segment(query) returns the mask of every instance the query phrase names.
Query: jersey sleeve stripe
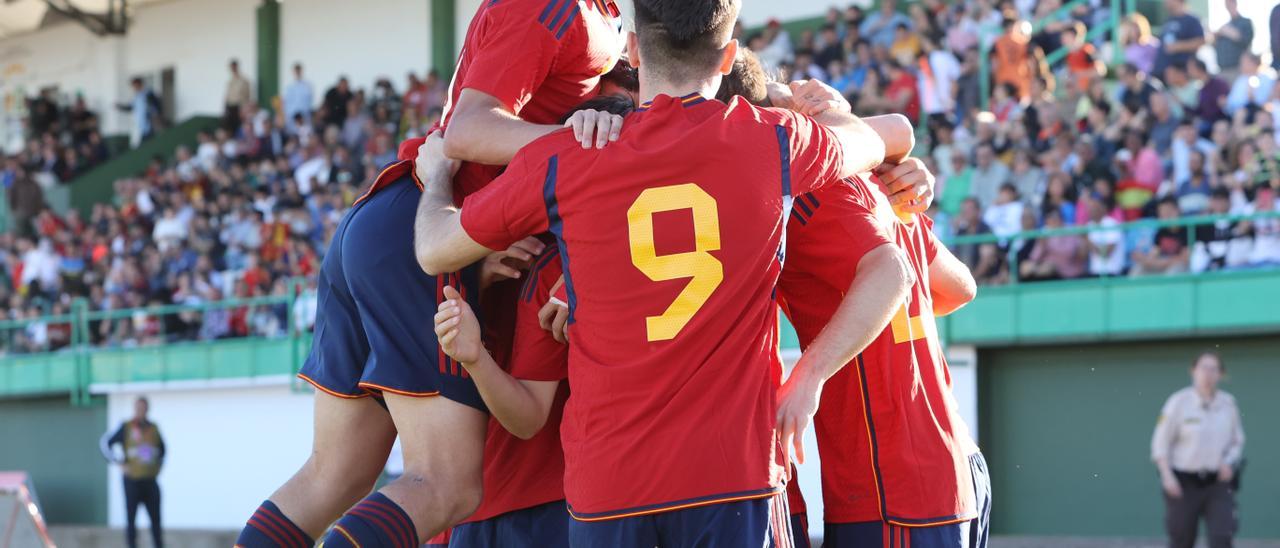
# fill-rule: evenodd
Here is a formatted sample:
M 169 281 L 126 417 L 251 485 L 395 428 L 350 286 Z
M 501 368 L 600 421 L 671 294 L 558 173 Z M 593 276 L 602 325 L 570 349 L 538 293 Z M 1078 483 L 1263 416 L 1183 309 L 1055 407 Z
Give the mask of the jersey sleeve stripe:
M 575 324 L 575 316 L 577 299 L 572 280 L 570 265 L 570 259 L 563 235 L 563 224 L 558 209 L 558 204 L 556 194 L 556 184 L 558 165 L 558 156 L 552 156 L 548 161 L 547 174 L 544 183 L 543 194 L 549 229 L 556 236 L 562 265 L 562 272 L 564 279 L 564 285 L 568 299 L 568 324 Z
M 565 21 L 556 32 L 555 36 L 557 40 L 560 40 L 570 27 L 575 19 L 577 18 L 580 12 L 580 8 L 575 5 Z
M 548 30 L 554 30 L 560 23 L 561 19 L 572 5 L 576 7 L 576 0 L 566 0 L 560 4 L 560 7 L 547 25 Z
M 779 148 L 781 173 L 782 195 L 786 196 L 790 196 L 792 187 L 790 178 L 791 176 L 790 159 L 790 141 L 789 136 L 785 127 L 781 125 L 775 125 L 775 130 Z
M 803 212 L 806 217 L 812 217 L 813 211 L 805 201 L 802 199 L 800 200 L 796 200 L 794 204 L 798 205 Z
M 554 7 L 562 3 L 565 0 L 549 0 L 549 2 L 541 13 L 538 19 L 539 23 L 546 25 L 546 21 Z
M 820 205 L 820 203 L 816 196 L 811 192 L 802 195 L 812 204 L 813 209 L 817 209 Z

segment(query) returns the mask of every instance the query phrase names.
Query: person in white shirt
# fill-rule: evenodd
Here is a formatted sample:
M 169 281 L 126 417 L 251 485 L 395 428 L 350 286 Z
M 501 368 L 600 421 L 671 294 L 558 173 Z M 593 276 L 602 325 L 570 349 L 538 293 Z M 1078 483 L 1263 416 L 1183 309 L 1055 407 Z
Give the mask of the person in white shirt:
M 947 116 L 955 111 L 955 83 L 961 75 L 961 67 L 957 58 L 950 52 L 940 48 L 933 39 L 926 36 L 921 39 L 922 46 L 927 55 L 929 72 L 923 72 L 918 80 L 922 108 L 929 116 L 938 115 Z
M 1017 190 L 1012 183 L 1004 183 L 1000 188 L 993 204 L 986 209 L 983 216 L 983 220 L 994 234 L 1003 238 L 1016 234 L 1022 230 L 1022 221 L 1024 205 L 1019 199 Z
M 296 116 L 301 115 L 303 124 L 310 122 L 312 110 L 314 103 L 314 89 L 311 83 L 303 78 L 303 69 L 301 63 L 295 63 L 293 69 L 295 80 L 287 87 L 283 100 L 283 106 L 287 128 L 291 131 L 295 130 Z
M 1276 75 L 1269 69 L 1264 70 L 1261 65 L 1261 58 L 1256 54 L 1247 51 L 1241 54 L 1240 65 L 1240 75 L 1236 77 L 1226 98 L 1225 112 L 1231 116 L 1237 111 L 1250 105 L 1262 106 L 1270 99 L 1273 88 L 1276 83 Z
M 1123 231 L 1116 229 L 1109 230 L 1091 230 L 1085 238 L 1089 253 L 1089 270 L 1091 274 L 1099 276 L 1115 276 L 1123 273 L 1125 252 Z M 1086 205 L 1089 222 L 1087 226 L 1108 228 L 1117 226 L 1119 222 L 1107 215 L 1108 205 L 1103 197 L 1094 193 L 1087 194 Z

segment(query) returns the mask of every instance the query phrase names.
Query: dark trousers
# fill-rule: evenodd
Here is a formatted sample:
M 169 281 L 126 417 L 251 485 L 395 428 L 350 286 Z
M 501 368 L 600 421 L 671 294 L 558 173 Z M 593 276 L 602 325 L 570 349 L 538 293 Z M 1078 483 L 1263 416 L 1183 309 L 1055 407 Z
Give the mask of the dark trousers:
M 241 128 L 242 123 L 240 105 L 225 104 L 223 120 L 223 128 L 227 130 L 229 134 L 234 137 L 235 133 Z
M 129 548 L 137 548 L 137 533 L 135 520 L 139 504 L 144 505 L 151 523 L 151 530 L 154 548 L 163 548 L 163 541 L 161 523 L 161 496 L 158 484 L 155 479 L 132 479 L 125 477 L 124 482 L 124 489 L 126 505 L 126 541 Z
M 1219 481 L 1214 473 L 1202 474 L 1175 472 L 1182 491 L 1182 497 L 1175 499 L 1165 495 L 1166 511 L 1165 523 L 1170 548 L 1192 548 L 1195 544 L 1201 517 L 1205 519 L 1208 530 L 1209 547 L 1214 548 L 1230 548 L 1237 524 L 1236 515 L 1235 491 L 1231 484 Z

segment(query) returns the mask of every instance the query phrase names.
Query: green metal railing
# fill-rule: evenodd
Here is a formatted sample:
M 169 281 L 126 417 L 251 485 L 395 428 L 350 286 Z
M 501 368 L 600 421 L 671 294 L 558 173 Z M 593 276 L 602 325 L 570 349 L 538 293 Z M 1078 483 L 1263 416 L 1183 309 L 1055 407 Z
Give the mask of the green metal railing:
M 284 337 L 289 339 L 290 370 L 295 372 L 300 368 L 303 355 L 302 343 L 307 334 L 296 328 L 295 305 L 302 296 L 304 285 L 300 279 L 290 280 L 286 294 L 246 298 L 236 298 L 190 305 L 166 305 L 110 310 L 90 310 L 89 302 L 83 298 L 73 300 L 67 313 L 14 320 L 0 320 L 0 332 L 10 341 L 14 340 L 13 333 L 36 324 L 70 327 L 70 339 L 66 345 L 56 349 L 46 346 L 42 352 L 17 353 L 0 358 L 0 368 L 8 365 L 8 358 L 25 358 L 35 356 L 71 356 L 74 364 L 74 380 L 69 394 L 74 405 L 87 405 L 90 400 L 89 387 L 94 382 L 90 358 L 92 353 L 113 350 L 110 346 L 95 345 L 91 327 L 94 323 L 136 319 L 140 317 L 159 319 L 157 326 L 160 331 L 153 336 L 160 346 L 187 340 L 207 343 L 212 341 L 200 339 L 173 339 L 174 333 L 166 332 L 165 316 L 188 314 L 201 317 L 209 311 L 285 305 L 285 321 L 281 329 Z M 253 338 L 254 334 L 239 338 Z M 249 367 L 250 377 L 255 372 Z M 162 367 L 167 368 L 168 364 L 162 362 Z M 165 373 L 160 378 L 169 378 Z
M 1154 219 L 1145 219 L 1108 226 L 1092 225 L 1072 226 L 1053 229 L 1042 229 L 1026 231 L 1006 236 L 990 234 L 955 236 L 947 239 L 945 243 L 952 248 L 965 245 L 998 244 L 1009 242 L 1023 242 L 1023 245 L 1032 245 L 1035 239 L 1073 235 L 1084 236 L 1092 232 L 1119 232 L 1126 235 L 1135 230 L 1147 231 L 1152 235 L 1161 228 L 1178 227 L 1188 228 L 1186 231 L 1188 251 L 1193 250 L 1196 242 L 1196 231 L 1189 228 L 1193 226 L 1207 225 L 1223 221 L 1234 223 L 1270 219 L 1280 219 L 1280 211 L 1270 211 L 1250 214 L 1230 215 L 1198 215 L 1166 220 Z M 1018 283 L 1018 248 L 1011 244 L 1006 255 L 1011 283 Z
M 1113 46 L 1111 65 L 1116 66 L 1123 63 L 1123 48 L 1119 31 L 1123 18 L 1135 11 L 1135 0 L 1123 0 L 1123 10 L 1119 9 L 1122 0 L 1113 0 L 1110 10 L 1110 15 L 1106 23 L 1089 28 L 1086 34 L 1086 41 L 1090 42 L 1108 32 L 1112 32 L 1111 38 Z M 991 93 L 991 75 L 990 56 L 995 40 L 979 39 L 979 70 L 980 104 L 982 110 L 988 110 Z M 1069 15 L 1071 11 L 1080 6 L 1088 4 L 1088 0 L 1072 0 L 1044 17 L 1032 22 L 1032 36 L 1051 22 L 1060 20 Z M 1045 55 L 1045 63 L 1052 66 L 1063 60 L 1071 52 L 1064 46 Z M 983 37 L 1000 34 L 1000 30 L 989 27 L 982 29 Z

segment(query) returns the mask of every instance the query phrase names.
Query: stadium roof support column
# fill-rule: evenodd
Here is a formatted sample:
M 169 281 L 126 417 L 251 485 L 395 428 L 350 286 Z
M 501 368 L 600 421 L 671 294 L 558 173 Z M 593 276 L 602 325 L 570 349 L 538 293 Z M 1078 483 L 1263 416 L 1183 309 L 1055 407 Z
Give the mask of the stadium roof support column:
M 429 41 L 433 68 L 437 69 L 442 79 L 448 82 L 452 77 L 456 56 L 455 52 L 456 36 L 455 18 L 456 8 L 456 0 L 429 0 L 431 4 L 430 15 L 430 26 L 431 32 Z
M 274 110 L 278 108 L 273 100 L 279 95 L 280 37 L 281 5 L 277 0 L 263 0 L 256 12 L 257 32 L 257 99 L 260 106 Z

